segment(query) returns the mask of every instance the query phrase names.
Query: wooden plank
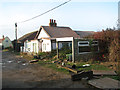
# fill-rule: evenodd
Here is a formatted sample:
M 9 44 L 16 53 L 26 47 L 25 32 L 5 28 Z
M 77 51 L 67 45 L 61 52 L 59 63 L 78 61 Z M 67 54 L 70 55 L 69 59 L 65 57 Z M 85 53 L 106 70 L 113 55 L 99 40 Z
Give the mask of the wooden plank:
M 57 66 L 61 67 L 72 72 L 76 74 L 80 73 L 82 71 L 84 70 L 82 70 L 78 71 L 72 68 L 72 66 L 68 65 L 65 67 L 58 64 Z
M 114 72 L 116 71 L 112 71 L 100 70 L 93 70 L 93 75 L 118 75 Z
M 91 80 L 89 80 L 88 83 L 89 84 L 97 88 L 102 89 L 120 89 L 120 81 L 116 80 L 106 77 L 104 78 L 97 79 Z
M 72 68 L 62 66 L 58 64 L 56 65 L 58 66 L 65 69 L 70 71 L 76 74 L 79 72 L 81 72 L 74 69 L 70 69 Z
M 40 61 L 38 60 L 33 60 L 29 61 L 29 63 L 32 63 Z
M 67 67 L 63 67 L 63 68 L 71 71 L 77 74 L 79 72 L 77 71 Z

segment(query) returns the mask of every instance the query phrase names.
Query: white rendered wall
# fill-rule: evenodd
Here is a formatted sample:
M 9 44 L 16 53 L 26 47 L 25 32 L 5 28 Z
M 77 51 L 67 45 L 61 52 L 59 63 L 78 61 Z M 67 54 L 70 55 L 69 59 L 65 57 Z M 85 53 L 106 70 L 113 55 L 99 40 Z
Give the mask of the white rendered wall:
M 51 40 L 47 39 L 41 39 L 43 40 L 42 45 L 42 52 L 51 52 Z M 46 50 L 44 49 L 44 45 L 46 45 Z
M 44 29 L 42 29 L 38 37 L 38 39 L 43 38 L 49 38 L 49 36 Z
M 33 43 L 36 43 L 36 52 L 34 53 L 38 53 L 39 52 L 38 45 L 38 40 L 30 40 L 32 41 L 28 41 L 24 42 L 24 52 L 34 52 L 33 49 Z
M 30 47 L 30 52 L 33 52 L 38 53 L 39 52 L 38 45 L 38 40 L 32 40 L 29 44 L 28 42 L 28 47 Z M 33 51 L 33 46 L 34 42 L 36 45 L 36 51 L 37 52 Z

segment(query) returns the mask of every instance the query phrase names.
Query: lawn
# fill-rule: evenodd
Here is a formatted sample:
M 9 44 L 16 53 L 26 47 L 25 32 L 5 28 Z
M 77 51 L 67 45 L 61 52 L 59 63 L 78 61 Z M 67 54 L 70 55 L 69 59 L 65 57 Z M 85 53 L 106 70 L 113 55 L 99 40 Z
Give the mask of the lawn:
M 76 70 L 78 71 L 83 70 L 87 71 L 92 70 L 112 70 L 107 67 L 103 65 L 95 64 L 90 64 L 90 66 L 88 67 L 81 67 L 82 65 L 87 64 L 89 63 L 83 62 L 77 63 L 67 62 L 66 65 L 70 65 L 71 66 L 75 64 L 76 66 Z M 39 64 L 46 67 L 51 68 L 57 71 L 63 72 L 68 74 L 69 72 L 69 71 L 63 68 L 59 67 L 58 67 L 56 63 L 52 63 L 52 60 L 39 60 L 38 64 Z
M 84 71 L 93 70 L 112 70 L 107 67 L 103 65 L 101 65 L 97 63 L 91 64 L 87 62 L 77 62 L 79 63 L 75 63 L 76 67 L 78 68 L 75 68 L 79 71 L 80 70 L 86 70 Z M 88 67 L 83 67 L 81 66 L 85 64 L 90 64 L 90 66 Z M 74 65 L 74 63 L 70 62 L 68 62 L 67 65 L 72 65 L 70 66 Z
M 57 64 L 53 63 L 52 64 L 50 60 L 46 60 L 46 61 L 41 60 L 37 63 L 39 64 L 46 67 L 51 68 L 57 71 L 63 72 L 64 73 L 69 74 L 69 71 L 63 68 L 57 66 Z
M 83 70 L 81 69 L 88 70 L 112 70 L 102 65 L 98 65 L 92 64 L 94 65 L 90 65 L 89 67 L 82 68 L 78 68 L 78 70 Z

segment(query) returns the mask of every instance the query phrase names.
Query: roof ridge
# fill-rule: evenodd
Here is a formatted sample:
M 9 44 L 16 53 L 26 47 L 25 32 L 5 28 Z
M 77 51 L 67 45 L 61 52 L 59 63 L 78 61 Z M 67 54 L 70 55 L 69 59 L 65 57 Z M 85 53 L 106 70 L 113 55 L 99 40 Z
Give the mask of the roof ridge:
M 55 37 L 53 38 L 64 37 L 72 37 L 79 38 L 80 37 L 77 33 L 76 35 L 76 31 L 75 33 L 70 27 L 61 26 L 63 27 L 59 26 L 55 27 L 45 26 L 41 26 L 41 28 L 43 28 L 51 38 Z
M 96 32 L 94 31 L 77 31 L 73 30 L 76 32 Z
M 70 27 L 62 26 L 56 26 L 56 28 L 69 28 L 72 29 Z M 42 24 L 42 27 L 55 27 L 53 26 L 43 26 Z

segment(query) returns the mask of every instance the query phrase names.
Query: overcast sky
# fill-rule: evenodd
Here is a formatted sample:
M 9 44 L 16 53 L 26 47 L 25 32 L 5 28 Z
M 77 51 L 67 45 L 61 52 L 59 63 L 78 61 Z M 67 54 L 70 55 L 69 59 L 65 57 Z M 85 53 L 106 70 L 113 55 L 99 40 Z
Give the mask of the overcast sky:
M 83 31 L 98 31 L 111 27 L 116 27 L 118 16 L 118 2 L 119 0 L 78 0 L 73 0 L 68 3 L 46 14 L 30 21 L 22 23 L 18 23 L 18 38 L 25 34 L 39 29 L 41 25 L 49 26 L 49 19 L 55 19 L 57 23 L 58 26 L 65 26 L 69 27 L 74 30 Z M 53 8 L 58 5 L 69 0 L 1 0 L 0 3 L 0 34 L 1 32 L 0 37 L 3 35 L 8 36 L 11 40 L 15 39 L 15 27 L 14 23 L 16 22 L 20 22 L 28 19 L 43 13 L 48 10 Z

